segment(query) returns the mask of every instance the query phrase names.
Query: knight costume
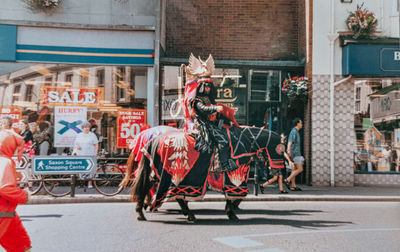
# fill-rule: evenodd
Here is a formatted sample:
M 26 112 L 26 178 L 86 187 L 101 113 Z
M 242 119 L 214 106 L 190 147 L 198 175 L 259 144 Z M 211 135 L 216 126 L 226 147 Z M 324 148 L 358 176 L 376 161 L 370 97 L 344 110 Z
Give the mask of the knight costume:
M 186 121 L 194 120 L 194 129 L 192 133 L 196 140 L 195 149 L 201 152 L 213 153 L 215 147 L 218 151 L 220 162 L 223 170 L 227 170 L 230 171 L 238 168 L 235 162 L 230 157 L 230 152 L 229 139 L 225 129 L 223 129 L 223 123 L 230 124 L 229 120 L 222 116 L 217 110 L 219 106 L 215 103 L 216 91 L 213 81 L 210 77 L 214 70 L 214 62 L 211 54 L 205 63 L 200 59 L 196 59 L 192 53 L 189 59 L 189 65 L 186 69 L 186 79 L 189 80 L 186 84 L 185 89 L 185 115 Z

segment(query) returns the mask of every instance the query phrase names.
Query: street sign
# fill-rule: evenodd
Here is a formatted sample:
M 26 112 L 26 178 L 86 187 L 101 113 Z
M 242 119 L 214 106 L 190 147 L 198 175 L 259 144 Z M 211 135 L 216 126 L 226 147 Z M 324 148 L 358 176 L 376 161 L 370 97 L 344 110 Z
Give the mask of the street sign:
M 92 156 L 67 156 L 69 157 L 61 156 L 34 156 L 32 159 L 32 174 L 46 174 L 50 175 L 59 174 L 89 174 L 94 175 L 97 169 L 97 162 L 96 157 Z
M 14 161 L 16 165 L 16 169 L 19 170 L 25 170 L 25 169 L 27 166 L 29 162 L 27 157 L 24 155 L 23 155 L 20 161 L 18 161 L 17 156 L 13 156 L 12 158 Z

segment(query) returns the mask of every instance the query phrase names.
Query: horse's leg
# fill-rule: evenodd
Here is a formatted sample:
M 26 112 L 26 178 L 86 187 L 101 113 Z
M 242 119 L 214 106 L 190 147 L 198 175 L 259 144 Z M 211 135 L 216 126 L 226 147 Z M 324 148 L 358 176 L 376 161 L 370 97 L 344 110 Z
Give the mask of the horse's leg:
M 238 220 L 238 218 L 234 212 L 234 208 L 233 204 L 231 200 L 227 199 L 226 202 L 225 210 L 230 221 L 231 220 Z
M 187 217 L 188 213 L 187 211 L 188 207 L 186 203 L 183 199 L 177 199 L 177 201 L 180 207 L 181 207 L 182 213 L 185 217 L 186 215 Z
M 188 218 L 187 216 L 187 221 L 191 223 L 194 223 L 196 220 L 195 216 L 190 210 L 188 206 L 186 201 L 182 199 L 177 199 L 177 200 L 179 204 L 182 209 L 182 213 L 185 215 L 187 214 Z
M 242 199 L 237 199 L 233 201 L 232 204 L 234 210 L 239 210 L 239 205 L 242 201 Z
M 143 204 L 144 204 L 143 200 L 139 200 L 141 201 L 138 201 L 136 207 L 136 211 L 138 215 L 137 220 L 142 221 L 146 221 L 146 219 L 143 212 Z
M 126 187 L 128 186 L 129 182 L 133 172 L 134 168 L 134 166 L 137 167 L 137 163 L 136 166 L 134 161 L 136 156 L 133 152 L 131 152 L 128 159 L 127 163 L 127 167 L 126 172 L 123 179 L 120 183 L 119 186 Z

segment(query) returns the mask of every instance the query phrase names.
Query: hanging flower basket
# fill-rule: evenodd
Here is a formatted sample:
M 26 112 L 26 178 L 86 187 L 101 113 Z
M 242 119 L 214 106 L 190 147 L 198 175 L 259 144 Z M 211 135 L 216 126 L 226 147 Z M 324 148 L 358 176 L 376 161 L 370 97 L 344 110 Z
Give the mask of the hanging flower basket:
M 34 11 L 40 11 L 47 12 L 47 13 L 51 12 L 61 5 L 62 1 L 63 0 L 24 0 L 30 9 Z
M 349 29 L 354 33 L 353 37 L 354 39 L 363 38 L 369 38 L 375 31 L 378 23 L 374 13 L 370 12 L 365 8 L 363 8 L 364 3 L 361 6 L 357 5 L 357 10 L 353 12 L 350 12 L 350 13 L 346 21 L 346 23 Z
M 287 94 L 289 100 L 304 100 L 307 98 L 308 94 L 308 78 L 306 77 L 298 77 L 296 76 L 292 78 L 285 79 L 283 83 L 282 88 L 283 93 Z

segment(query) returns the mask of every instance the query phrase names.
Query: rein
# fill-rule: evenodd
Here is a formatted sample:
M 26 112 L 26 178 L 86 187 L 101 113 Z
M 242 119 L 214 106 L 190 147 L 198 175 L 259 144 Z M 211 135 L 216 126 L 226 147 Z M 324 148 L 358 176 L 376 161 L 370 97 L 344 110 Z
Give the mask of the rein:
M 235 149 L 233 153 L 236 154 L 236 152 L 239 146 L 239 144 L 242 144 L 241 140 L 244 135 L 244 134 L 248 130 L 253 140 L 251 144 L 250 151 L 251 152 L 255 151 L 256 152 L 261 148 L 257 142 L 258 139 L 263 131 L 263 129 L 259 128 L 258 128 L 259 130 L 257 134 L 258 135 L 254 135 L 252 131 L 251 132 L 250 127 L 245 127 L 247 128 L 241 128 L 243 129 L 240 134 L 238 139 L 238 143 L 236 145 Z M 267 145 L 268 146 L 270 139 L 271 133 L 269 130 L 269 133 Z M 256 148 L 253 147 L 256 145 Z

